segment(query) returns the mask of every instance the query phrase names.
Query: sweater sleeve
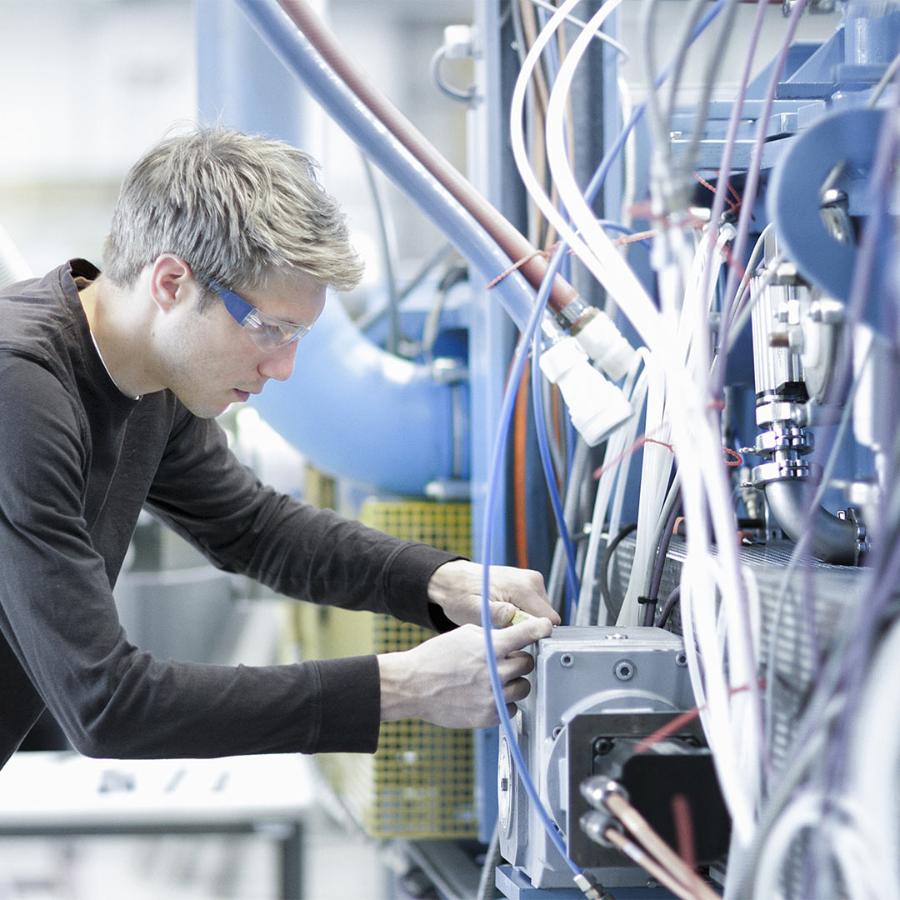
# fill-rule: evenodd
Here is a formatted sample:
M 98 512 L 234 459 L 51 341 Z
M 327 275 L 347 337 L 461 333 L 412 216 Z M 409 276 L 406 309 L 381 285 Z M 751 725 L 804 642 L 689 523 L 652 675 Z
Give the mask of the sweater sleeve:
M 223 430 L 214 421 L 197 419 L 182 409 L 151 488 L 147 506 L 171 527 L 197 546 L 217 567 L 247 575 L 287 596 L 343 607 L 386 613 L 402 620 L 443 631 L 453 627 L 438 606 L 427 601 L 427 583 L 439 565 L 459 557 L 422 544 L 397 539 L 326 510 L 303 504 L 262 485 L 249 469 L 241 465 L 228 448 Z
M 29 359 L 0 358 L 0 583 L 0 629 L 17 662 L 6 669 L 24 672 L 76 748 L 87 755 L 118 757 L 200 757 L 266 752 L 373 751 L 377 744 L 380 698 L 377 660 L 370 657 L 266 667 L 225 667 L 161 661 L 133 646 L 120 626 L 103 560 L 93 547 L 82 509 L 88 469 L 80 420 L 72 399 L 51 373 Z M 1 684 L 0 696 L 16 687 Z

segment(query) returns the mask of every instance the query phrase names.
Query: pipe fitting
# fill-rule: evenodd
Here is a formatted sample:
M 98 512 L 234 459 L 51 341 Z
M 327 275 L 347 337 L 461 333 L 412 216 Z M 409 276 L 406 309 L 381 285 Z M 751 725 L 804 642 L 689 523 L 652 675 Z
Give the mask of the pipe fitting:
M 799 541 L 808 528 L 810 535 L 810 552 L 816 557 L 826 562 L 841 565 L 857 565 L 861 554 L 868 549 L 864 528 L 853 518 L 839 518 L 820 506 L 810 512 L 809 505 L 813 491 L 812 483 L 799 479 L 787 480 L 774 480 L 763 485 L 770 511 L 779 525 L 792 540 Z
M 611 318 L 601 310 L 590 307 L 571 328 L 572 335 L 587 354 L 612 380 L 617 381 L 625 376 L 636 357 L 636 351 L 623 336 Z
M 753 450 L 757 455 L 772 454 L 779 452 L 791 452 L 802 455 L 808 454 L 814 448 L 814 435 L 809 431 L 791 424 L 782 424 L 757 435 Z
M 607 801 L 610 796 L 617 795 L 627 802 L 629 798 L 627 791 L 619 782 L 602 775 L 595 775 L 587 779 L 580 784 L 580 791 L 584 799 L 596 810 L 607 811 Z
M 624 835 L 624 828 L 609 815 L 595 810 L 591 810 L 580 816 L 579 826 L 591 841 L 606 848 L 614 848 L 613 844 L 606 838 L 606 833 L 610 828 Z
M 595 446 L 633 414 L 631 407 L 624 394 L 591 365 L 585 352 L 574 338 L 568 337 L 559 341 L 541 354 L 540 366 L 545 376 L 560 388 L 573 424 L 589 446 Z

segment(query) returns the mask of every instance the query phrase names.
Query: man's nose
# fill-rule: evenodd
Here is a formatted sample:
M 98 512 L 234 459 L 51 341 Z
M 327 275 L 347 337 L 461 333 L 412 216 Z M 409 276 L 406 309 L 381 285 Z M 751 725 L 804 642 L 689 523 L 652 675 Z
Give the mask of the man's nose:
M 298 341 L 293 341 L 288 344 L 266 355 L 258 366 L 259 373 L 265 377 L 280 381 L 286 381 L 292 373 L 294 366 Z

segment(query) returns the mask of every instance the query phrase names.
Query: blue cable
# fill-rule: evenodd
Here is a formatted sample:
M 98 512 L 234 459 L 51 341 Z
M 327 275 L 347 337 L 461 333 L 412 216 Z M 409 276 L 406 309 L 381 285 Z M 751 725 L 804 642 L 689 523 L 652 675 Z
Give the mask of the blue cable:
M 560 538 L 563 544 L 567 559 L 566 578 L 566 603 L 563 618 L 564 624 L 570 624 L 573 620 L 575 605 L 580 594 L 580 590 L 575 549 L 566 522 L 549 446 L 549 436 L 547 432 L 539 365 L 541 350 L 540 334 L 536 331 L 532 341 L 532 362 L 531 379 L 532 405 L 540 457 L 544 476 Z M 598 224 L 606 229 L 629 235 L 634 234 L 633 229 L 611 220 L 599 220 Z M 570 451 L 574 451 L 574 440 L 570 444 Z M 641 240 L 641 243 L 649 247 L 649 242 Z
M 532 338 L 536 334 L 550 295 L 550 290 L 562 261 L 563 253 L 557 251 L 552 258 L 527 324 L 519 340 L 503 400 L 497 437 L 493 449 L 484 516 L 485 527 L 482 548 L 483 579 L 482 584 L 482 625 L 484 630 L 489 676 L 502 727 L 518 773 L 526 792 L 539 813 L 549 837 L 574 874 L 581 875 L 583 870 L 569 859 L 560 835 L 545 808 L 530 777 L 512 728 L 512 724 L 507 710 L 493 646 L 489 599 L 490 593 L 490 537 L 497 501 L 498 489 L 508 435 L 515 403 L 515 386 L 520 383 Z
M 482 583 L 481 614 L 489 676 L 500 721 L 519 779 L 539 815 L 550 840 L 575 875 L 583 875 L 583 869 L 569 858 L 558 830 L 541 800 L 518 746 L 504 698 L 491 634 L 490 595 L 491 534 L 505 453 L 515 400 L 516 387 L 520 383 L 529 349 L 544 313 L 552 284 L 565 256 L 567 245 L 562 242 L 555 252 L 547 269 L 525 328 L 517 345 L 512 368 L 504 395 L 499 425 L 493 449 L 486 497 L 481 555 L 483 570 Z M 584 193 L 589 204 L 604 182 L 613 163 L 621 151 L 629 135 L 644 113 L 647 104 L 640 104 L 634 111 L 629 121 L 600 163 Z M 692 42 L 702 33 L 720 12 L 727 0 L 717 0 L 698 23 L 691 37 Z M 657 78 L 657 87 L 667 79 L 671 67 L 667 67 Z
M 567 590 L 565 612 L 562 617 L 564 625 L 573 622 L 574 606 L 579 593 L 579 583 L 575 550 L 565 519 L 564 512 L 550 450 L 544 410 L 541 372 L 540 368 L 541 338 L 540 332 L 536 330 L 531 341 L 532 347 L 531 387 L 533 412 L 535 421 L 538 445 L 544 476 L 559 534 L 565 550 L 567 560 L 566 575 Z

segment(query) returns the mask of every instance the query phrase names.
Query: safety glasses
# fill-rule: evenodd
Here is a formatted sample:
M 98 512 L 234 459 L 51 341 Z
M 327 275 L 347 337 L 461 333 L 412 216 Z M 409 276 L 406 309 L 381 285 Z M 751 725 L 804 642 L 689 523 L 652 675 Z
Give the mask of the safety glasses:
M 245 329 L 257 345 L 264 350 L 274 350 L 301 339 L 310 332 L 310 326 L 282 320 L 263 313 L 238 294 L 213 281 L 209 283 L 209 289 L 219 297 L 234 320 Z

